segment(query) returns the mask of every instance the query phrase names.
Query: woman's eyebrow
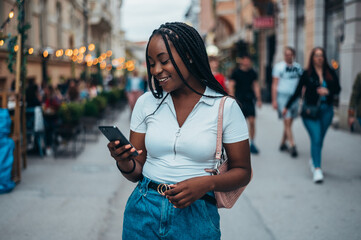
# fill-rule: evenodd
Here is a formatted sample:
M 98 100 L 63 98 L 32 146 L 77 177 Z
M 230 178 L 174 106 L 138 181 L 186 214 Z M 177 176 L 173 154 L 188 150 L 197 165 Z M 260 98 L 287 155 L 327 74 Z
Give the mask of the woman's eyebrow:
M 156 57 L 158 58 L 162 56 L 168 54 L 164 52 L 159 53 Z M 154 59 L 150 56 L 148 56 L 149 61 L 150 60 L 152 60 Z
M 158 58 L 162 56 L 163 55 L 168 54 L 164 52 L 161 53 L 160 52 L 157 56 Z

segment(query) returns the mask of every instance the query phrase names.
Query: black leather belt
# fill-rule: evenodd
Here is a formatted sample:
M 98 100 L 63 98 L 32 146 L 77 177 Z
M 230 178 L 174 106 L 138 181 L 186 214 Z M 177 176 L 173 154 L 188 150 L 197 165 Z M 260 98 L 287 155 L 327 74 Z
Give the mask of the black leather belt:
M 155 190 L 160 194 L 161 194 L 170 189 L 168 185 L 166 184 L 159 184 L 152 181 L 150 181 L 148 185 L 148 188 Z M 207 194 L 206 194 L 199 199 L 202 200 L 203 200 L 215 205 L 216 205 L 216 199 L 213 197 Z

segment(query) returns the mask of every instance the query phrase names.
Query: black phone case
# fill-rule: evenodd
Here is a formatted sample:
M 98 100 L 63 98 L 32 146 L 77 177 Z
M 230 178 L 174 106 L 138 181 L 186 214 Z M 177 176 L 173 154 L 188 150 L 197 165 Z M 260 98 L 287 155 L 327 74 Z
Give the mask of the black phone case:
M 120 142 L 119 146 L 121 146 L 129 144 L 133 147 L 133 146 L 122 133 L 116 126 L 98 126 L 99 129 L 110 142 L 114 141 L 119 140 Z M 138 152 L 136 151 L 131 155 L 137 156 L 138 154 Z

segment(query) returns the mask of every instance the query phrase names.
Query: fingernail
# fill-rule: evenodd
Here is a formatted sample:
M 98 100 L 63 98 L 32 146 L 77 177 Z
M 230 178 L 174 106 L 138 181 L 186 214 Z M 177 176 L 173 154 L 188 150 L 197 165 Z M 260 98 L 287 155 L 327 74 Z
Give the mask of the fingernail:
M 117 140 L 116 139 L 115 144 L 118 144 L 121 143 Z
M 133 148 L 129 151 L 134 152 L 135 152 L 135 149 Z

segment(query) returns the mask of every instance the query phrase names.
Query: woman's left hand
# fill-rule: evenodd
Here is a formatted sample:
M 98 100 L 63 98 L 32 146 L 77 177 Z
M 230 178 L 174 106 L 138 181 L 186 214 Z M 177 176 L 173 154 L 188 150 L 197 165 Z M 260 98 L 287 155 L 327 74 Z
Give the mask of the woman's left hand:
M 323 87 L 319 87 L 318 89 L 317 87 L 317 93 L 322 96 L 325 96 L 329 94 L 329 90 L 327 88 Z
M 191 205 L 195 201 L 199 199 L 203 196 L 209 191 L 211 190 L 210 182 L 207 176 L 205 177 L 197 177 L 185 180 L 176 184 L 168 185 L 171 189 L 164 192 L 165 195 L 172 204 L 177 208 L 185 208 Z

